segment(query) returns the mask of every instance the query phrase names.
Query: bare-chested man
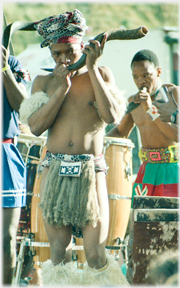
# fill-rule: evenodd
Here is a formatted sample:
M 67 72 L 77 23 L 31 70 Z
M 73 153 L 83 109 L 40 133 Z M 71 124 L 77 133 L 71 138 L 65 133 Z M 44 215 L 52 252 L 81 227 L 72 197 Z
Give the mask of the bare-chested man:
M 159 89 L 164 86 L 167 91 L 167 96 L 171 102 L 172 100 L 172 95 L 177 104 L 178 102 L 178 87 L 172 84 L 162 84 L 160 80 L 161 70 L 157 56 L 151 50 L 142 50 L 134 55 L 131 63 L 132 75 L 135 83 L 139 91 L 134 95 L 129 98 L 129 102 L 139 103 L 140 105 L 129 113 L 126 113 L 118 126 L 112 129 L 108 134 L 108 136 L 121 137 L 128 137 L 135 124 L 138 127 L 140 132 L 142 147 L 139 152 L 139 156 L 143 163 L 140 168 L 133 186 L 133 195 L 146 196 L 163 196 L 178 197 L 178 144 L 178 126 L 176 123 L 168 122 L 162 122 L 168 117 L 164 118 L 162 113 L 161 117 L 156 106 L 156 103 L 159 108 L 166 104 L 158 102 L 162 100 L 164 94 L 160 94 Z M 127 274 L 128 281 L 132 284 L 132 271 L 129 270 L 132 268 L 131 250 L 129 246 L 129 268 Z
M 118 265 L 111 257 L 105 255 L 106 238 L 108 234 L 109 208 L 105 176 L 106 166 L 102 153 L 103 149 L 103 139 L 105 123 L 112 123 L 117 120 L 120 108 L 111 91 L 115 85 L 113 75 L 107 67 L 97 67 L 97 59 L 101 56 L 106 39 L 106 35 L 101 44 L 93 39 L 94 48 L 88 44 L 85 48 L 82 39 L 86 28 L 83 16 L 77 9 L 73 13 L 67 12 L 61 15 L 45 19 L 37 23 L 35 27 L 45 40 L 40 47 L 49 46 L 51 54 L 56 64 L 55 68 L 52 73 L 46 76 L 37 76 L 33 84 L 31 101 L 30 106 L 36 107 L 28 119 L 28 123 L 33 134 L 38 136 L 48 129 L 47 146 L 48 151 L 42 165 L 41 205 L 44 222 L 50 244 L 51 260 L 46 261 L 43 266 L 43 278 L 44 284 L 104 284 L 122 284 L 127 282 Z M 66 252 L 70 244 L 72 234 L 79 236 L 82 231 L 84 248 L 88 266 L 83 272 L 83 276 L 81 281 L 77 270 L 71 262 L 71 255 Z M 86 66 L 74 72 L 69 72 L 67 66 L 77 62 L 82 53 L 86 53 Z M 23 102 L 28 110 L 28 103 Z M 35 103 L 40 101 L 37 107 Z

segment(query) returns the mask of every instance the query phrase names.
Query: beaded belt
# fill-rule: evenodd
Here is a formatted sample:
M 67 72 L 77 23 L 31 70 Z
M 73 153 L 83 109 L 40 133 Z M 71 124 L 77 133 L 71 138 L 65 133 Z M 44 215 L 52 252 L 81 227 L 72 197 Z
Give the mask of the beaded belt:
M 52 157 L 52 159 L 61 160 L 63 160 L 69 162 L 87 161 L 88 161 L 94 158 L 94 155 L 92 154 L 85 154 L 73 155 L 65 154 L 57 153 L 59 154 L 54 154 L 48 151 L 46 152 L 47 156 Z
M 168 148 L 150 149 L 141 148 L 139 152 L 139 158 L 140 158 L 142 162 L 151 163 L 173 163 L 178 162 L 179 158 L 179 146 L 177 145 L 172 145 L 174 146 L 169 146 Z

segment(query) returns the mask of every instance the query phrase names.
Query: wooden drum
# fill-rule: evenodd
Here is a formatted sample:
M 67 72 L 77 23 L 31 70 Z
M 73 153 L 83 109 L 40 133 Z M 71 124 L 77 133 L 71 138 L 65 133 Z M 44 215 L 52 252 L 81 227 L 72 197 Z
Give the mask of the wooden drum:
M 84 265 L 86 261 L 86 257 L 85 255 L 84 248 L 82 249 L 77 249 L 76 251 L 72 251 L 74 252 L 76 256 L 77 266 L 78 269 L 84 269 Z M 83 238 L 79 238 L 74 236 L 74 239 L 75 245 L 79 246 L 83 246 Z
M 123 240 L 125 235 L 129 219 L 131 206 L 132 190 L 132 149 L 134 145 L 130 139 L 119 138 L 111 137 L 104 137 L 104 151 L 106 162 L 109 168 L 107 175 L 107 185 L 109 201 L 109 213 L 110 217 L 109 228 L 109 232 L 106 245 L 108 246 L 117 245 L 117 239 Z
M 39 268 L 39 264 L 51 258 L 50 255 L 50 247 L 46 245 L 43 245 L 43 242 L 48 243 L 48 239 L 47 234 L 45 229 L 41 210 L 39 206 L 40 202 L 40 191 L 41 177 L 42 176 L 37 173 L 35 179 L 33 191 L 32 203 L 31 208 L 31 232 L 35 234 L 35 238 L 34 240 L 35 242 L 39 242 L 40 245 L 36 247 L 36 245 L 34 248 L 36 252 L 36 256 L 34 256 L 35 266 L 37 268 Z M 46 146 L 42 149 L 41 160 L 45 157 L 46 151 L 47 150 Z

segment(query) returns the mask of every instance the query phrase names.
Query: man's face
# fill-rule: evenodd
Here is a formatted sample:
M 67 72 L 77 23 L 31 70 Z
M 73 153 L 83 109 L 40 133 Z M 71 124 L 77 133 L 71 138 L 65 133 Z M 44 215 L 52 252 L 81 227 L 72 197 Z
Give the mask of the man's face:
M 147 87 L 147 92 L 150 93 L 157 89 L 158 84 L 158 80 L 161 73 L 161 68 L 159 68 L 155 67 L 153 63 L 152 63 L 147 60 L 143 60 L 141 61 L 135 61 L 132 66 L 132 74 L 134 81 L 136 85 L 139 90 L 143 87 Z
M 83 44 L 82 43 L 78 44 L 62 43 L 58 43 L 56 44 L 52 44 L 50 47 L 51 54 L 56 64 L 57 63 L 68 65 L 72 65 L 72 64 L 77 62 L 81 56 L 82 54 L 81 52 L 83 48 Z

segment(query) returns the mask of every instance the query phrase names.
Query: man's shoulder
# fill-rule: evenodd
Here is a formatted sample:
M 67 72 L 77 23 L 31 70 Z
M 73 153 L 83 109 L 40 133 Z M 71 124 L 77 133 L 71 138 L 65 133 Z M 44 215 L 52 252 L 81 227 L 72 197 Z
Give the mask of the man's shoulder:
M 175 85 L 176 84 L 168 83 L 164 83 L 163 82 L 162 87 L 173 88 L 179 87 Z
M 104 80 L 105 81 L 110 83 L 114 85 L 115 85 L 115 82 L 113 74 L 110 68 L 106 66 L 99 66 L 98 68 L 101 75 Z
M 47 84 L 51 78 L 51 74 L 47 74 L 49 75 L 37 75 L 34 80 L 34 83 L 39 84 L 37 83 L 42 84 Z
M 110 68 L 106 66 L 99 66 L 98 69 L 103 72 L 108 73 L 112 73 Z
M 51 78 L 51 76 L 50 76 L 51 74 L 47 74 L 49 75 L 40 75 L 36 76 L 33 82 L 33 91 L 38 91 L 39 89 L 45 92 L 46 92 L 46 89 L 49 82 Z
M 51 78 L 52 73 L 51 73 L 47 75 L 42 75 L 44 74 L 40 75 L 42 74 L 36 76 L 35 80 L 38 81 L 46 81 Z

